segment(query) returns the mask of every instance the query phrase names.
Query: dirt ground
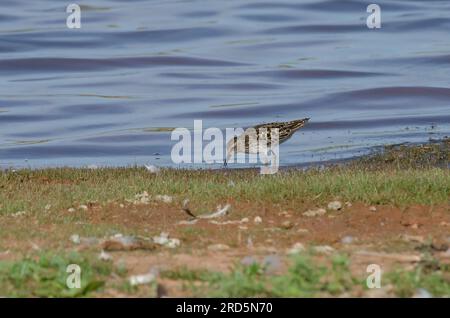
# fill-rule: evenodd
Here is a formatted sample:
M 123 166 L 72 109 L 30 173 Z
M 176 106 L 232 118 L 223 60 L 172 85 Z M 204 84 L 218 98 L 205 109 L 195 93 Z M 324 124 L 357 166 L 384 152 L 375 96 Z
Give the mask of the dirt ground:
M 111 255 L 113 263 L 125 264 L 129 275 L 144 274 L 154 267 L 161 271 L 174 270 L 184 267 L 191 269 L 206 269 L 212 271 L 226 272 L 249 257 L 262 260 L 269 255 L 275 255 L 281 262 L 272 268 L 274 272 L 284 272 L 289 264 L 289 253 L 294 245 L 317 250 L 318 256 L 336 253 L 345 253 L 350 258 L 350 268 L 353 274 L 362 278 L 367 276 L 366 268 L 370 264 L 379 264 L 384 272 L 397 267 L 411 268 L 421 260 L 425 252 L 446 264 L 450 263 L 450 205 L 397 207 L 393 206 L 368 206 L 361 203 L 343 202 L 340 211 L 329 210 L 323 215 L 307 216 L 302 213 L 317 207 L 299 205 L 294 209 L 284 209 L 277 205 L 269 206 L 259 206 L 250 202 L 244 203 L 230 202 L 231 208 L 228 215 L 219 218 L 194 220 L 175 203 L 151 202 L 147 204 L 112 203 L 104 207 L 92 203 L 85 210 L 49 212 L 45 215 L 0 215 L 0 228 L 5 229 L 1 240 L 0 261 L 18 259 L 30 252 L 38 250 L 94 251 L 99 253 L 104 248 Z M 129 249 L 111 248 L 103 244 L 91 242 L 93 238 L 99 238 L 120 233 L 146 238 L 157 236 L 162 232 L 167 232 L 170 238 L 180 239 L 180 245 L 174 248 L 158 245 L 141 245 Z M 164 295 L 172 297 L 190 296 L 179 280 L 161 278 L 159 282 L 164 288 Z M 102 296 L 127 296 L 114 290 L 106 290 Z M 77 233 L 81 238 L 81 242 L 75 243 L 69 237 Z M 366 292 L 361 290 L 352 296 L 364 296 Z

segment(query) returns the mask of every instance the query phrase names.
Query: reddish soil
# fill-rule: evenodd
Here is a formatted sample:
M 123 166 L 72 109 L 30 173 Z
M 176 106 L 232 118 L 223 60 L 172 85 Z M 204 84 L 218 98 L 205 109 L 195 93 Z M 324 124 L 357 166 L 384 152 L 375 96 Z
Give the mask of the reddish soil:
M 212 220 L 230 224 L 214 224 L 209 220 L 199 220 L 194 224 L 188 225 L 178 223 L 192 219 L 175 204 L 155 203 L 136 205 L 127 203 L 122 207 L 115 203 L 105 207 L 90 205 L 87 211 L 50 213 L 46 215 L 0 216 L 1 239 L 0 250 L 0 260 L 15 259 L 35 250 L 101 250 L 99 245 L 74 244 L 68 238 L 75 233 L 86 233 L 86 225 L 93 229 L 103 229 L 103 233 L 114 234 L 120 229 L 127 235 L 137 235 L 150 238 L 162 232 L 168 232 L 170 237 L 181 239 L 181 245 L 175 249 L 159 246 L 152 250 L 142 250 L 110 252 L 115 262 L 124 262 L 130 275 L 146 273 L 152 266 L 163 270 L 174 269 L 186 266 L 190 269 L 206 269 L 218 271 L 227 271 L 245 256 L 263 257 L 273 253 L 279 255 L 283 262 L 278 271 L 283 271 L 289 261 L 285 253 L 296 242 L 302 243 L 305 247 L 323 245 L 331 246 L 338 252 L 343 252 L 350 256 L 352 273 L 365 276 L 366 265 L 373 263 L 380 264 L 385 270 L 394 266 L 410 267 L 420 261 L 422 252 L 426 250 L 443 262 L 449 263 L 450 227 L 450 209 L 449 205 L 435 206 L 412 206 L 404 208 L 392 206 L 376 206 L 376 211 L 372 211 L 364 204 L 356 203 L 339 211 L 328 211 L 325 215 L 310 217 L 302 215 L 309 207 L 299 207 L 294 210 L 286 210 L 276 206 L 261 207 L 250 203 L 233 205 L 229 215 Z M 179 282 L 163 279 L 162 283 L 170 296 L 182 296 L 184 292 Z M 229 247 L 223 250 L 211 250 L 211 245 L 221 243 Z M 254 223 L 255 217 L 261 217 L 262 223 Z

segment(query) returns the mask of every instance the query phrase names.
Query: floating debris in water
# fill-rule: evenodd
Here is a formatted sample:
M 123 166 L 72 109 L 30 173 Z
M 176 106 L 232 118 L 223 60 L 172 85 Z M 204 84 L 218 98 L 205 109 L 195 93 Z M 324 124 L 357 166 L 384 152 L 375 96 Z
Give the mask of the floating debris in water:
M 70 240 L 75 244 L 80 244 L 81 240 L 80 242 L 80 236 L 78 234 L 74 234 L 70 236 Z

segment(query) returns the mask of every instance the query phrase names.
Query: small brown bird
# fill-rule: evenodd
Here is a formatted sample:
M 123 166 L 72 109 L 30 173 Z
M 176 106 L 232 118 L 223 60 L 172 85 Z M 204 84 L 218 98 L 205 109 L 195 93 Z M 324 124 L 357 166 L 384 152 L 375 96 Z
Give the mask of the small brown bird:
M 227 166 L 227 163 L 231 157 L 236 153 L 241 152 L 249 154 L 258 154 L 260 150 L 258 146 L 259 142 L 270 147 L 272 143 L 272 135 L 271 130 L 278 129 L 278 145 L 289 139 L 296 131 L 303 127 L 308 122 L 310 118 L 301 119 L 285 122 L 276 122 L 257 125 L 247 129 L 240 135 L 233 138 L 227 143 L 226 158 L 223 165 Z

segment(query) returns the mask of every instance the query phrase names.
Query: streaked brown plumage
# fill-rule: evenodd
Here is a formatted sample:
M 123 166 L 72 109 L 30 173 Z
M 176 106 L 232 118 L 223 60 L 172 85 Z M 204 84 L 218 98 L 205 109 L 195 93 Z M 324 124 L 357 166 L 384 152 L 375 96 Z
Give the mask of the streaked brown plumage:
M 275 122 L 257 125 L 248 129 L 242 134 L 231 139 L 227 144 L 227 156 L 223 163 L 227 166 L 227 162 L 233 153 L 237 153 L 239 151 L 246 153 L 258 153 L 258 149 L 257 145 L 260 139 L 263 143 L 265 139 L 268 147 L 270 147 L 272 143 L 270 129 L 278 129 L 279 134 L 278 143 L 281 144 L 290 138 L 295 132 L 301 128 L 308 122 L 310 118 L 301 119 L 285 122 Z M 253 144 L 250 142 L 251 140 L 257 142 Z M 240 150 L 244 148 L 244 151 Z

